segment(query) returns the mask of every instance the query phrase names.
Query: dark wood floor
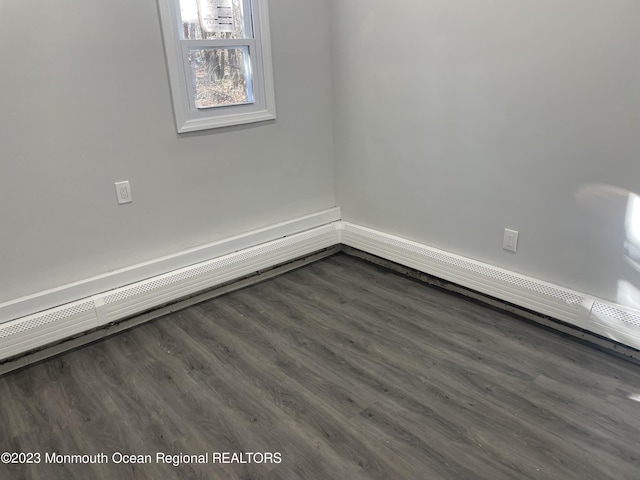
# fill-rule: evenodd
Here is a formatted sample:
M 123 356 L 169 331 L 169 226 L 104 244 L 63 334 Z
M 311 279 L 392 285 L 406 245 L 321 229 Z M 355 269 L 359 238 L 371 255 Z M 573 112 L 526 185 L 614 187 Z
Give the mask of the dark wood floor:
M 579 342 L 341 254 L 259 284 L 198 305 L 108 339 L 0 378 L 0 452 L 40 452 L 40 465 L 0 465 L 0 479 L 504 479 L 640 479 L 640 367 Z M 212 463 L 213 452 L 252 452 L 281 453 L 281 463 Z M 106 453 L 109 464 L 45 464 L 46 453 L 87 455 Z M 176 466 L 156 463 L 156 452 L 193 455 L 209 453 L 208 463 Z M 113 452 L 153 455 L 150 464 L 113 464 Z

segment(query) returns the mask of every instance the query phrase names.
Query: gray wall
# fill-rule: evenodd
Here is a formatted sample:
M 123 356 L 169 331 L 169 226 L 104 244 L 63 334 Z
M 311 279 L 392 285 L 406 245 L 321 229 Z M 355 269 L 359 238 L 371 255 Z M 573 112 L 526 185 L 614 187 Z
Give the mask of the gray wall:
M 617 301 L 617 281 L 622 278 L 638 285 L 637 273 L 628 265 L 623 249 L 627 192 L 640 192 L 640 4 L 635 0 L 484 0 L 480 1 L 428 0 L 391 3 L 380 0 L 333 1 L 334 130 L 337 164 L 337 193 L 344 219 L 597 296 Z M 506 226 L 520 231 L 519 252 L 514 255 L 502 251 L 502 232 Z
M 155 0 L 124 1 L 70 0 L 59 2 L 6 0 L 0 3 L 0 193 L 0 303 L 334 206 L 334 187 L 345 219 L 593 295 L 616 300 L 618 279 L 625 278 L 638 285 L 637 273 L 630 269 L 623 251 L 626 195 L 640 190 L 640 6 L 636 0 L 551 0 L 412 1 L 393 4 L 379 0 L 271 0 L 270 7 L 278 117 L 277 122 L 180 136 L 175 131 Z M 112 182 L 127 179 L 132 183 L 134 204 L 117 207 Z M 504 227 L 520 230 L 519 253 L 511 256 L 500 247 Z
M 269 2 L 278 115 L 277 122 L 180 136 L 176 135 L 156 4 L 155 0 L 66 0 L 62 2 L 5 0 L 0 3 L 0 188 L 0 303 L 48 289 L 335 206 L 331 75 L 328 2 L 307 0 L 280 0 Z M 130 180 L 135 203 L 124 206 L 116 205 L 114 181 Z M 301 27 L 299 18 L 315 19 Z

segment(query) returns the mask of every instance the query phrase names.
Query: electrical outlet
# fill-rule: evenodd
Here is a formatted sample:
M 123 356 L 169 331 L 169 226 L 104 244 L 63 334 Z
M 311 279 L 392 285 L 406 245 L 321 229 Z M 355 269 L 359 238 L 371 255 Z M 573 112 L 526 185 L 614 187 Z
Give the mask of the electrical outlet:
M 515 252 L 517 251 L 518 231 L 507 229 L 504 230 L 503 245 L 503 249 L 508 251 Z
M 118 204 L 122 204 L 131 203 L 132 201 L 131 189 L 130 186 L 129 181 L 123 181 L 121 182 L 116 182 L 115 185 L 116 192 Z

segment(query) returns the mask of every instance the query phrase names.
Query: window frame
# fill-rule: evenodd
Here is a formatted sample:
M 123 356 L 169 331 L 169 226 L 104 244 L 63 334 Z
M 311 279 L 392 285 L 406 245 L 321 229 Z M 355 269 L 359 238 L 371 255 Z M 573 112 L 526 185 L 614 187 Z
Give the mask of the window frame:
M 177 132 L 182 133 L 271 120 L 276 118 L 275 100 L 268 14 L 268 0 L 242 0 L 243 6 L 245 30 L 252 27 L 254 38 L 226 39 L 187 40 L 182 38 L 182 23 L 179 0 L 158 0 L 167 68 Z M 253 102 L 247 104 L 220 106 L 198 109 L 193 98 L 193 92 L 190 63 L 187 56 L 189 49 L 196 48 L 248 48 L 251 73 L 246 80 L 253 85 Z

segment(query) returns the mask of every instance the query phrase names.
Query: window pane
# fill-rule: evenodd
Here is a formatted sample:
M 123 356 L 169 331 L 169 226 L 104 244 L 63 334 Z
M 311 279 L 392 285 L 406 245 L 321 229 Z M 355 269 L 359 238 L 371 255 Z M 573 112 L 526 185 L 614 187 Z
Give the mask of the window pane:
M 253 103 L 253 90 L 252 90 L 248 48 L 243 46 L 233 48 L 221 48 L 189 49 L 189 57 L 194 85 L 195 106 L 200 109 L 223 106 Z
M 214 39 L 238 39 L 251 37 L 251 32 L 246 32 L 244 27 L 243 0 L 180 0 L 182 23 L 182 34 L 184 39 L 191 40 Z

